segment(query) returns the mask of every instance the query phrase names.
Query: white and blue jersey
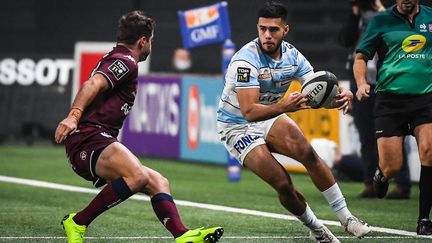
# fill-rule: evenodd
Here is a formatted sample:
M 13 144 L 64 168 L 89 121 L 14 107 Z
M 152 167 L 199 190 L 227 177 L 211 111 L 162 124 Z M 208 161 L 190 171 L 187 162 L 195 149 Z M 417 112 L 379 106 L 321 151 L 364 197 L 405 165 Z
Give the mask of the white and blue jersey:
M 303 84 L 306 77 L 313 73 L 313 68 L 307 59 L 293 46 L 287 42 L 282 41 L 281 46 L 282 55 L 279 61 L 274 60 L 270 57 L 262 52 L 258 38 L 243 46 L 233 57 L 229 65 L 225 78 L 225 86 L 219 103 L 219 107 L 217 113 L 217 118 L 219 122 L 227 123 L 242 124 L 248 123 L 241 113 L 237 96 L 236 89 L 245 88 L 260 88 L 259 104 L 267 105 L 277 103 L 284 95 L 294 78 L 298 80 Z

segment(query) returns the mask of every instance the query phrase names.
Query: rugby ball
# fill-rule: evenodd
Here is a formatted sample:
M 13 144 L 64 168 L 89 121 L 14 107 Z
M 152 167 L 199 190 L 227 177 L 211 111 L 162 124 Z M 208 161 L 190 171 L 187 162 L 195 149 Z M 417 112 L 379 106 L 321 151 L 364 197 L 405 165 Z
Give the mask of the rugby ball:
M 305 104 L 314 108 L 331 108 L 334 101 L 335 101 L 338 94 L 338 82 L 337 78 L 333 73 L 326 71 L 318 71 L 308 77 L 305 81 L 301 89 L 301 93 L 306 95 L 309 100 Z

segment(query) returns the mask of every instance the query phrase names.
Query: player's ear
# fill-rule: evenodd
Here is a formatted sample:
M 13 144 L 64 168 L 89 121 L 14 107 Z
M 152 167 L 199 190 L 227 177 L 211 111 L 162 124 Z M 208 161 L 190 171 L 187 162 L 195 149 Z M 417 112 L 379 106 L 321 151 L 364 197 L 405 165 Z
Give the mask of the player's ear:
M 144 46 L 147 41 L 148 43 L 148 39 L 144 36 L 142 36 L 138 41 L 139 46 Z
M 286 37 L 287 33 L 288 35 L 289 29 L 289 25 L 287 25 L 289 24 L 285 25 L 284 30 L 284 37 Z

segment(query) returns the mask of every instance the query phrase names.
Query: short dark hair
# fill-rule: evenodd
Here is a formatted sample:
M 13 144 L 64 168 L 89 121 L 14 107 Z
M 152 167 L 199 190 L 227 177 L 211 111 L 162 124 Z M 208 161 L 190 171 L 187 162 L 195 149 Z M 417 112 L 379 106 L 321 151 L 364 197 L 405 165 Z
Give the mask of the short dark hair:
M 149 39 L 152 34 L 155 27 L 155 22 L 152 16 L 148 15 L 141 11 L 136 10 L 122 16 L 119 20 L 117 35 L 117 42 L 128 44 L 133 44 L 139 39 L 144 36 Z
M 263 17 L 264 18 L 280 18 L 286 23 L 287 23 L 287 19 L 288 13 L 287 8 L 282 3 L 274 1 L 269 1 L 264 4 L 264 6 L 259 9 L 257 18 Z

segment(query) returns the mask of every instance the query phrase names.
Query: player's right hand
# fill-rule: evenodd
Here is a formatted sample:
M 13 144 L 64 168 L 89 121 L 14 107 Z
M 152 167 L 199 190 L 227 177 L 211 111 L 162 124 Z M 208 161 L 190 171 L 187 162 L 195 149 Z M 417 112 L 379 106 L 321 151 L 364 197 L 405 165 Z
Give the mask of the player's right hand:
M 68 135 L 74 132 L 77 128 L 77 120 L 72 117 L 68 117 L 59 123 L 56 129 L 55 136 L 55 141 L 58 143 L 60 143 L 64 141 Z
M 366 100 L 370 95 L 370 85 L 366 83 L 359 85 L 358 88 L 356 95 L 357 99 L 360 101 Z
M 291 93 L 282 101 L 283 109 L 284 112 L 292 112 L 304 109 L 310 109 L 311 107 L 305 104 L 308 100 L 306 96 L 306 95 L 296 91 Z

